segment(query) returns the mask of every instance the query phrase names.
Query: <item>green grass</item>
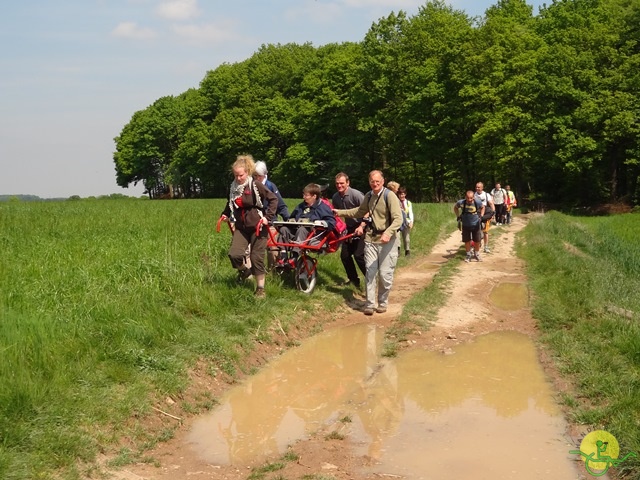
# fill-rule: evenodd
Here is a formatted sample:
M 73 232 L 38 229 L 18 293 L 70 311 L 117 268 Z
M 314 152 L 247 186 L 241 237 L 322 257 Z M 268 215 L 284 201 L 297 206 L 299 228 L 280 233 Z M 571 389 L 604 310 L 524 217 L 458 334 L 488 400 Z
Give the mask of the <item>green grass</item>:
M 352 292 L 334 285 L 345 277 L 338 253 L 320 257 L 318 286 L 310 297 L 297 292 L 290 278 L 267 277 L 267 302 L 254 299 L 251 281 L 238 287 L 227 256 L 230 239 L 228 231 L 215 234 L 215 224 L 224 205 L 224 200 L 147 201 L 138 199 L 101 199 L 57 202 L 0 202 L 0 433 L 0 478 L 11 480 L 60 478 L 79 479 L 94 471 L 97 453 L 111 453 L 117 465 L 147 460 L 144 450 L 173 436 L 172 429 L 146 433 L 137 420 L 158 413 L 151 409 L 156 399 L 179 398 L 188 386 L 188 372 L 199 359 L 210 363 L 210 375 L 252 373 L 243 360 L 257 340 L 271 342 L 271 330 L 288 332 L 304 323 L 312 324 L 317 312 L 338 312 Z M 450 205 L 414 205 L 417 221 L 412 234 L 412 252 L 428 252 L 442 232 L 441 223 L 452 218 Z M 180 401 L 183 411 L 195 413 L 213 408 L 216 398 L 204 398 Z M 400 267 L 415 260 L 400 258 Z M 127 437 L 126 447 L 119 441 Z
M 552 212 L 531 221 L 517 245 L 519 254 L 526 260 L 529 278 L 534 296 L 534 315 L 538 320 L 543 336 L 542 341 L 550 347 L 563 374 L 574 381 L 575 391 L 573 395 L 565 394 L 563 402 L 570 410 L 573 421 L 606 430 L 613 434 L 621 445 L 621 453 L 632 451 L 640 454 L 640 296 L 640 219 L 637 214 L 584 218 L 566 216 L 556 212 Z M 631 478 L 640 478 L 640 460 L 628 459 L 622 466 Z

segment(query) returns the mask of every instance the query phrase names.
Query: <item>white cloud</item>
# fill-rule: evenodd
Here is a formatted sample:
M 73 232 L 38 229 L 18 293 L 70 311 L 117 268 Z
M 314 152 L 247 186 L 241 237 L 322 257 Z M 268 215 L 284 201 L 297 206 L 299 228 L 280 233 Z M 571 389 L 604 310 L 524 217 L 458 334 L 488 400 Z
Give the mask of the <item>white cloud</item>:
M 161 4 L 157 7 L 156 12 L 160 17 L 171 20 L 180 21 L 188 20 L 197 16 L 200 14 L 200 10 L 197 4 L 197 0 L 170 0 L 172 1 L 167 1 Z
M 116 37 L 127 38 L 142 39 L 144 40 L 154 38 L 156 35 L 152 29 L 148 28 L 144 28 L 139 26 L 134 22 L 122 22 L 117 25 L 110 34 Z
M 292 8 L 290 8 L 284 12 L 284 15 L 287 20 L 294 21 L 307 19 L 311 19 L 316 23 L 328 23 L 333 21 L 337 18 L 342 16 L 343 12 L 343 7 L 336 3 L 328 3 L 314 2 L 312 3 L 304 3 Z
M 203 45 L 222 44 L 233 41 L 236 42 L 242 42 L 253 41 L 235 28 L 235 24 L 231 22 L 212 24 L 200 25 L 174 25 L 172 29 L 174 33 L 193 44 Z

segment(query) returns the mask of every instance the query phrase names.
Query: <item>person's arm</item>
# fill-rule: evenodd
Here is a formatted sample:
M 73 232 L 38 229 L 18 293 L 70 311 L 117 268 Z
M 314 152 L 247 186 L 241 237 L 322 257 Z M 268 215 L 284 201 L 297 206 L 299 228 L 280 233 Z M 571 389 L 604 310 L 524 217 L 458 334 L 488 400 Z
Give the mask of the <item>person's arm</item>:
M 335 217 L 333 212 L 329 206 L 322 202 L 321 201 L 317 208 L 317 212 L 320 219 L 326 222 L 329 230 L 333 230 L 336 224 Z
M 414 216 L 413 212 L 412 203 L 411 201 L 407 200 L 407 211 L 408 209 L 407 215 L 407 219 L 409 227 L 410 228 L 414 227 L 413 226 L 414 220 Z
M 390 212 L 391 216 L 391 223 L 388 227 L 383 234 L 381 239 L 383 243 L 386 243 L 384 239 L 386 235 L 389 239 L 399 230 L 402 225 L 403 219 L 400 202 L 396 195 L 393 191 L 388 191 L 387 203 L 386 208 L 388 208 Z
M 226 201 L 225 207 L 222 213 L 221 214 L 221 218 L 224 217 L 225 219 L 230 217 L 231 215 L 231 210 L 229 204 L 229 195 L 227 198 L 227 203 Z
M 254 182 L 257 188 L 261 198 L 263 204 L 264 210 L 264 218 L 266 221 L 266 223 L 271 222 L 275 217 L 278 204 L 278 199 L 276 195 L 267 188 L 260 182 Z
M 337 209 L 332 211 L 337 215 L 344 218 L 363 218 L 368 212 L 368 205 L 363 202 L 359 207 L 355 207 L 351 209 Z

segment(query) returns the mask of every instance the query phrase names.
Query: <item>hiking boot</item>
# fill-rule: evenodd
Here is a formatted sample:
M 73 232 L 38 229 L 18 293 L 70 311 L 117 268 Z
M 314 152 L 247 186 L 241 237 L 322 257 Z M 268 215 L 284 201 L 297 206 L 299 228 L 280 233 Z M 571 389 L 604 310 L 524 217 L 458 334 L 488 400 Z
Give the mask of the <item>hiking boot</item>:
M 363 310 L 364 315 L 370 316 L 374 314 L 374 309 L 369 307 L 368 307 Z
M 387 309 L 387 307 L 383 306 L 378 306 L 375 311 L 380 314 L 386 313 Z
M 480 254 L 477 252 L 476 251 L 475 257 L 476 261 L 481 262 L 482 260 Z
M 491 253 L 491 251 L 488 247 L 484 247 L 484 253 Z
M 261 299 L 266 298 L 266 293 L 264 288 L 262 287 L 257 287 L 254 293 L 254 296 Z
M 405 252 L 405 256 L 410 256 L 410 250 L 406 250 Z
M 472 257 L 471 253 L 467 253 L 465 258 L 465 262 L 469 263 Z

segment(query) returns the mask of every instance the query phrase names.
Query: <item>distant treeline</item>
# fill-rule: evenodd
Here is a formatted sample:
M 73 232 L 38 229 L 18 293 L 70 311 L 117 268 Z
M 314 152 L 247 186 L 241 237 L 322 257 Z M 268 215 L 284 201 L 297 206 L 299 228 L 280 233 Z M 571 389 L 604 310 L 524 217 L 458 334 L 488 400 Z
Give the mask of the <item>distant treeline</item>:
M 22 195 L 0 195 L 0 202 L 3 201 L 42 201 L 43 199 L 38 196 L 34 195 L 24 195 L 20 194 Z
M 17 195 L 0 195 L 0 202 L 5 201 L 23 201 L 27 202 L 34 201 L 46 202 L 53 201 L 62 201 L 69 200 L 67 201 L 81 200 L 82 197 L 75 195 L 68 197 L 42 198 L 35 195 L 29 195 L 19 194 Z M 87 197 L 89 199 L 111 199 L 115 200 L 124 199 L 131 199 L 133 197 L 115 193 L 117 194 L 113 194 Z
M 413 18 L 403 12 L 393 13 L 373 24 L 361 42 L 313 46 L 309 44 L 263 45 L 251 58 L 235 64 L 224 64 L 206 74 L 199 87 L 175 96 L 162 97 L 145 109 L 134 113 L 115 141 L 116 182 L 122 187 L 143 181 L 150 198 L 223 197 L 231 179 L 230 165 L 238 153 L 250 153 L 268 163 L 270 176 L 286 197 L 298 197 L 306 182 L 331 182 L 338 171 L 348 172 L 355 187 L 367 189 L 367 172 L 377 167 L 408 188 L 412 200 L 440 202 L 458 198 L 477 181 L 508 183 L 520 198 L 557 204 L 585 205 L 620 201 L 637 204 L 640 196 L 640 3 L 634 0 L 553 0 L 534 17 L 532 7 L 522 0 L 500 0 L 481 18 L 472 18 L 440 1 L 428 1 Z

